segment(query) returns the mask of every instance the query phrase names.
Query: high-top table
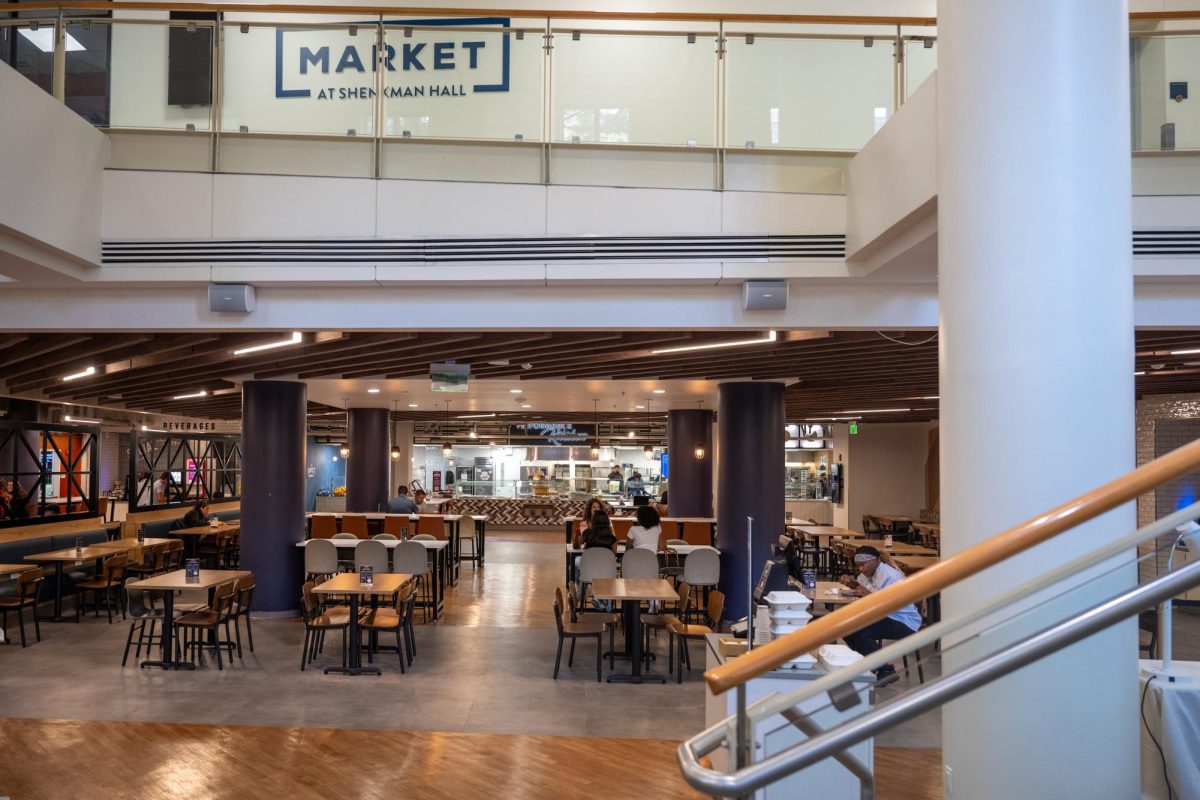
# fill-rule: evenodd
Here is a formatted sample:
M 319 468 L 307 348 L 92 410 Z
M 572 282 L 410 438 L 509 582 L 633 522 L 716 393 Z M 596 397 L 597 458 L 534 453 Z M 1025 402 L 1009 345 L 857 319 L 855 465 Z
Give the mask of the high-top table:
M 662 579 L 598 579 L 591 582 L 593 596 L 598 600 L 621 601 L 624 615 L 625 641 L 625 651 L 632 660 L 632 674 L 609 674 L 608 682 L 626 683 L 665 682 L 666 675 L 651 673 L 642 673 L 642 642 L 640 616 L 641 601 L 671 602 L 678 598 L 678 594 L 672 587 L 670 582 Z
M 434 619 L 438 619 L 442 613 L 444 606 L 447 566 L 446 556 L 450 543 L 446 540 L 414 540 L 425 548 L 433 563 L 433 598 L 430 602 Z M 353 539 L 329 539 L 339 551 L 355 549 L 360 542 L 371 540 Z M 400 540 L 378 540 L 391 552 L 400 544 Z M 295 544 L 297 548 L 304 548 L 313 539 Z M 423 608 L 428 604 L 421 600 L 420 604 Z
M 194 669 L 194 665 L 189 661 L 174 661 L 172 645 L 174 620 L 173 615 L 174 593 L 178 591 L 193 589 L 203 589 L 210 590 L 221 584 L 250 575 L 250 571 L 240 570 L 200 570 L 198 578 L 191 580 L 187 578 L 186 569 L 172 571 L 127 584 L 127 588 L 159 592 L 163 601 L 163 612 L 161 646 L 161 658 L 157 660 L 148 660 L 140 663 L 140 667 L 156 666 L 165 669 Z
M 361 584 L 358 573 L 339 573 L 313 589 L 315 594 L 350 595 L 350 624 L 349 667 L 331 666 L 324 669 L 325 675 L 334 672 L 355 676 L 365 674 L 381 675 L 381 668 L 373 666 L 362 666 L 361 661 L 361 629 L 359 623 L 359 597 L 366 596 L 374 598 L 394 596 L 404 584 L 413 579 L 414 575 L 390 573 L 374 573 L 372 584 Z

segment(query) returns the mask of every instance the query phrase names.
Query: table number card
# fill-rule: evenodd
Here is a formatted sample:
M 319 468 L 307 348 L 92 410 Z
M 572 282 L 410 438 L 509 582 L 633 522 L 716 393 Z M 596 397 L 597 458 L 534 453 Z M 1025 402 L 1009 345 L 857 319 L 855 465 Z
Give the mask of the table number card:
M 373 566 L 366 565 L 359 568 L 359 575 L 360 583 L 364 585 L 373 585 Z
M 188 582 L 198 582 L 200 575 L 200 563 L 198 559 L 192 558 L 186 561 L 185 570 L 185 577 Z

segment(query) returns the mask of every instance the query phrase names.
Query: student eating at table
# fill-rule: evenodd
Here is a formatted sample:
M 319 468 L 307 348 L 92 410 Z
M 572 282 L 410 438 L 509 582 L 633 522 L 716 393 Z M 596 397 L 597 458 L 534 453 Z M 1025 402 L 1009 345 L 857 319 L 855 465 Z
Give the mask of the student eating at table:
M 848 647 L 865 656 L 881 648 L 880 640 L 898 640 L 919 630 L 922 620 L 916 605 L 910 603 L 885 618 L 843 637 Z M 853 589 L 856 596 L 863 597 L 903 580 L 903 574 L 893 566 L 883 562 L 880 552 L 875 547 L 865 546 L 857 550 L 854 560 L 858 576 L 843 575 L 840 582 Z M 894 665 L 886 664 L 875 670 L 877 681 L 882 684 L 890 683 L 898 679 Z
M 182 518 L 181 528 L 191 528 L 200 527 L 208 524 L 209 512 L 209 504 L 207 499 L 199 499 L 193 506 Z
M 632 547 L 648 549 L 657 552 L 659 539 L 661 535 L 661 522 L 659 512 L 652 506 L 638 506 L 636 513 L 637 525 L 631 527 L 628 534 L 628 539 Z

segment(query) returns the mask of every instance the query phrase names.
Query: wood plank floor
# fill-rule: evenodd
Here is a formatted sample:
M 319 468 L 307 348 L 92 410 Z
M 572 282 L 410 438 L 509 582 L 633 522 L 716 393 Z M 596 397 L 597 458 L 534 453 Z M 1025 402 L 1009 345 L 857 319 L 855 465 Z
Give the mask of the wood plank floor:
M 0 792 L 18 800 L 58 800 L 65 797 L 135 798 L 146 800 L 186 797 L 201 800 L 255 800 L 353 798 L 463 798 L 468 796 L 557 800 L 564 798 L 652 798 L 666 800 L 700 797 L 682 782 L 675 760 L 675 742 L 655 740 L 412 732 L 56 720 L 0 719 Z M 911 748 L 877 748 L 879 800 L 931 800 L 940 797 L 940 750 Z

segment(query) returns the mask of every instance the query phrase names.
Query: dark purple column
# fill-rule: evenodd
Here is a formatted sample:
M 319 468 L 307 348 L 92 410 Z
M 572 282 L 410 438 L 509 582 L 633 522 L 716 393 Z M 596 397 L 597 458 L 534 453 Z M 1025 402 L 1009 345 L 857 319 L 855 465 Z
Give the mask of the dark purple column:
M 301 584 L 301 559 L 294 544 L 304 539 L 305 525 L 304 506 L 307 400 L 305 383 L 285 381 L 248 381 L 243 384 L 241 539 L 240 568 L 250 570 L 257 576 L 252 610 L 257 614 L 283 616 L 297 610 Z
M 668 411 L 668 451 L 669 457 L 668 502 L 671 517 L 711 517 L 713 509 L 713 463 L 712 432 L 713 412 L 709 410 L 688 409 Z M 696 458 L 695 451 L 697 444 L 704 448 L 704 459 Z
M 720 455 L 718 469 L 718 546 L 722 553 L 720 588 L 725 594 L 726 617 L 736 619 L 747 614 L 748 561 L 756 581 L 772 544 L 776 543 L 784 525 L 784 389 L 783 384 L 760 382 L 722 383 L 718 389 L 718 435 Z M 748 551 L 747 517 L 754 518 L 752 552 Z
M 350 512 L 369 512 L 386 511 L 389 497 L 390 452 L 389 415 L 388 409 L 368 408 L 350 408 L 348 416 L 348 442 L 350 453 L 347 462 L 346 510 Z

